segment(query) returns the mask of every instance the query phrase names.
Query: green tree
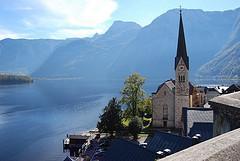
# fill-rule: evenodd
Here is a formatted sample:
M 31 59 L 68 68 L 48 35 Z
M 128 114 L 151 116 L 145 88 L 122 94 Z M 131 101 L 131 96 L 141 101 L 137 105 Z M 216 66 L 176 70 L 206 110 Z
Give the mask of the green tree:
M 123 90 L 122 88 L 121 95 L 122 95 L 121 102 L 122 103 L 127 105 L 127 109 L 125 111 L 125 117 L 130 118 L 134 116 L 138 116 L 139 115 L 139 111 L 138 108 L 141 103 L 144 99 L 145 95 L 145 93 L 143 89 L 143 84 L 144 86 L 145 79 L 137 73 L 134 73 L 131 75 L 125 80 Z
M 100 132 L 104 132 L 109 133 L 112 137 L 113 135 L 113 133 L 118 131 L 121 130 L 122 126 L 121 122 L 122 118 L 122 111 L 120 106 L 119 103 L 116 98 L 112 98 L 109 102 L 107 106 L 104 108 L 103 113 L 100 117 L 99 116 L 100 120 L 97 124 L 97 128 L 98 128 Z
M 143 126 L 142 121 L 138 116 L 134 116 L 136 117 L 133 117 L 131 121 L 129 123 L 129 128 L 128 126 L 129 132 L 133 135 L 133 139 L 136 140 L 138 139 L 138 135 L 141 131 Z
M 146 116 L 151 116 L 152 114 L 152 101 L 151 97 L 148 97 L 144 99 L 139 106 L 139 108 L 140 116 L 143 117 L 145 113 L 146 114 L 148 115 Z

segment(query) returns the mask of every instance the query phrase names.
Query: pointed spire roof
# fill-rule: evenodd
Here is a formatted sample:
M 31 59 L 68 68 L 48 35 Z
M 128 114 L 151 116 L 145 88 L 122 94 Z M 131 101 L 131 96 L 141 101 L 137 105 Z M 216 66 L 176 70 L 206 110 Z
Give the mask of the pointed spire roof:
M 182 17 L 182 11 L 180 8 L 180 14 L 179 29 L 178 39 L 177 52 L 177 56 L 175 58 L 175 70 L 177 66 L 181 58 L 182 58 L 184 62 L 186 65 L 187 69 L 189 69 L 189 59 L 187 55 L 186 42 L 185 43 L 184 29 Z

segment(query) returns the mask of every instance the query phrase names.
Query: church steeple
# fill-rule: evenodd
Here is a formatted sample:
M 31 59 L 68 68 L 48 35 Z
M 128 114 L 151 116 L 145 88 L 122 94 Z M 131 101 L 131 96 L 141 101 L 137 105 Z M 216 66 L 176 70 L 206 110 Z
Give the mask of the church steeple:
M 181 58 L 182 58 L 188 70 L 189 70 L 189 59 L 187 55 L 186 45 L 185 41 L 184 30 L 182 18 L 182 11 L 180 7 L 180 17 L 179 26 L 178 41 L 177 50 L 177 54 L 175 58 L 175 71 L 176 69 L 178 64 Z
M 181 8 L 180 10 L 180 14 L 179 29 L 178 37 L 177 54 L 175 58 L 175 105 L 175 128 L 182 128 L 182 108 L 184 107 L 188 107 L 190 106 L 189 95 L 189 79 L 188 75 L 189 71 L 189 59 L 187 55 L 186 45 L 185 40 L 183 23 L 182 18 Z

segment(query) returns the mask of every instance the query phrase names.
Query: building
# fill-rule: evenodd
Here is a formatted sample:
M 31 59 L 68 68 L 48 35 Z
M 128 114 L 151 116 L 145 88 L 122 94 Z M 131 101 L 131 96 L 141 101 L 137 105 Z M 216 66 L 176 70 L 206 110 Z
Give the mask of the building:
M 212 87 L 213 88 L 208 88 L 207 91 L 206 95 L 207 99 L 207 101 L 208 101 L 214 98 L 215 97 L 222 95 L 221 94 L 216 88 Z
M 139 144 L 125 140 L 121 139 L 115 139 L 105 154 L 104 153 L 103 159 L 99 159 L 99 160 L 104 161 L 154 161 L 156 158 L 156 154 L 153 152 L 143 147 L 139 146 Z
M 201 141 L 204 141 L 209 139 L 213 137 L 213 110 L 210 108 L 197 108 L 199 107 L 194 108 L 190 108 L 184 107 L 183 110 L 183 125 L 184 123 L 183 134 L 185 136 L 192 137 L 197 134 L 200 134 L 201 136 Z
M 159 158 L 165 157 L 165 156 L 173 154 L 177 152 L 185 149 L 193 145 L 193 139 L 189 137 L 183 137 L 181 136 L 163 132 L 155 132 L 154 135 L 149 141 L 145 142 L 146 147 L 140 146 L 142 145 L 137 143 L 139 142 L 134 142 L 122 139 L 114 139 L 109 148 L 103 156 L 103 158 L 97 160 L 104 161 L 154 161 Z M 168 152 L 167 154 L 165 153 Z
M 175 58 L 175 128 L 182 128 L 182 123 L 181 119 L 182 115 L 182 107 L 186 107 L 190 106 L 189 96 L 189 79 L 188 75 L 189 71 L 189 59 L 187 55 L 186 43 L 185 42 L 184 29 L 182 19 L 182 15 L 180 10 L 179 34 L 178 37 L 177 55 Z
M 153 94 L 152 98 L 153 106 L 153 126 L 156 127 L 171 128 L 175 128 L 175 80 L 167 80 L 159 86 L 156 92 L 152 93 Z M 192 99 L 193 91 L 193 86 L 190 82 L 189 85 L 189 94 Z M 186 106 L 189 107 L 189 106 L 190 105 Z
M 223 91 L 224 94 L 227 94 L 240 91 L 240 84 L 232 84 L 230 87 Z
M 190 107 L 204 107 L 204 106 L 207 102 L 207 87 L 199 86 L 193 88 L 192 99 L 192 103 L 190 103 Z
M 236 92 L 234 93 L 223 95 L 216 97 L 209 101 L 209 103 L 214 112 L 214 122 L 213 126 L 214 132 L 213 130 L 213 135 L 216 136 L 235 129 L 238 128 L 240 128 L 240 92 Z
M 187 107 L 192 106 L 192 100 L 193 86 L 189 82 L 189 60 L 187 52 L 184 33 L 184 29 L 181 10 L 180 12 L 179 31 L 178 37 L 177 54 L 175 58 L 175 80 L 169 80 L 160 85 L 155 93 L 154 92 L 152 97 L 153 115 L 153 127 L 163 127 L 181 129 L 183 128 L 181 117 L 182 119 L 182 107 Z
M 193 141 L 192 138 L 188 137 L 185 137 L 169 133 L 165 132 L 161 132 L 157 131 L 159 132 L 155 132 L 153 137 L 148 143 L 146 148 L 155 153 L 162 151 L 162 153 L 165 149 L 169 149 L 171 151 L 171 155 L 172 154 L 185 149 L 193 145 Z
M 221 161 L 230 160 L 235 161 L 239 160 L 240 156 L 240 125 L 240 92 L 237 92 L 229 94 L 223 95 L 216 97 L 209 101 L 210 106 L 213 110 L 213 135 L 215 137 L 202 143 L 193 146 L 188 148 L 183 151 L 178 152 L 165 158 L 158 160 L 165 161 L 190 161 L 194 160 L 199 161 Z

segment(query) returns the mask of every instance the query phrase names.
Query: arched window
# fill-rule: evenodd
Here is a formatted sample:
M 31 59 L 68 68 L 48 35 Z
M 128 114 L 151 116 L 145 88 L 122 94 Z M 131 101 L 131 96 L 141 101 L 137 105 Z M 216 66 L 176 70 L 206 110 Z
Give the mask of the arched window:
M 165 103 L 163 106 L 163 120 L 168 120 L 168 107 Z

